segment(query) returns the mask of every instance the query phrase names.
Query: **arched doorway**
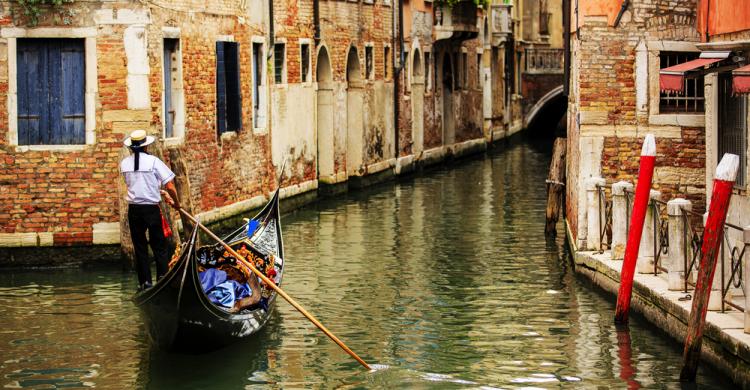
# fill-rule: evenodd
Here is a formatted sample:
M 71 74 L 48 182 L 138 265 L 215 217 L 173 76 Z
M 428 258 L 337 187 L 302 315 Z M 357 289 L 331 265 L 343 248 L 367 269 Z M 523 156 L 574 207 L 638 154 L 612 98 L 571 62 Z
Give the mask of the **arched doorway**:
M 443 145 L 449 145 L 455 143 L 455 129 L 453 107 L 453 93 L 454 85 L 452 53 L 448 50 L 443 51 L 442 71 L 443 119 Z
M 346 76 L 347 86 L 347 171 L 349 175 L 356 175 L 363 164 L 363 111 L 364 99 L 363 82 L 357 48 L 352 45 L 347 56 Z
M 318 178 L 335 176 L 334 155 L 333 101 L 333 86 L 332 71 L 329 54 L 325 46 L 321 46 L 318 53 L 317 60 L 316 76 L 317 86 L 317 160 Z
M 422 61 L 421 52 L 417 47 L 413 51 L 412 67 L 411 65 L 412 74 L 411 78 L 412 102 L 412 154 L 416 155 L 422 151 L 424 147 L 424 73 Z

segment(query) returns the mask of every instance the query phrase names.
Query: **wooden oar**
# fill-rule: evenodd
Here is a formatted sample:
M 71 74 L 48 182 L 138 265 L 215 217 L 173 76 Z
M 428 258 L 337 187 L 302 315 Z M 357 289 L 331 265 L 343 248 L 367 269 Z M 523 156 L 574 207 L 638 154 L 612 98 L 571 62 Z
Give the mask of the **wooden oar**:
M 232 248 L 186 211 L 181 208 L 178 210 L 196 225 L 204 231 L 211 237 L 224 246 L 226 250 L 246 266 L 269 286 L 275 290 L 280 295 L 309 320 L 347 353 L 360 363 L 366 369 L 371 370 L 370 366 L 331 332 L 311 314 L 307 311 L 292 298 L 287 294 L 270 279 L 261 272 L 250 262 L 238 253 Z

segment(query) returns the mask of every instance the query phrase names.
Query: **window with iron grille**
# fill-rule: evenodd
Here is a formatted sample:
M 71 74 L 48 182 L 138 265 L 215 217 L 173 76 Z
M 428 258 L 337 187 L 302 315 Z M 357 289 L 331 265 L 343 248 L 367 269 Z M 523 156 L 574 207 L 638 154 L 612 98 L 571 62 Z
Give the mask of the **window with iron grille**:
M 310 45 L 307 43 L 301 43 L 301 81 L 305 83 L 310 81 L 311 77 L 310 70 Z
M 661 92 L 660 96 L 659 113 L 702 113 L 705 111 L 704 106 L 704 78 L 702 75 L 697 77 L 685 78 L 684 93 L 670 92 Z M 691 52 L 660 52 L 660 70 L 672 66 L 698 58 L 699 53 Z
M 285 83 L 285 75 L 286 71 L 285 62 L 285 43 L 275 43 L 274 46 L 274 80 L 275 84 L 280 84 Z
M 391 54 L 390 53 L 390 47 L 386 46 L 384 47 L 383 56 L 383 68 L 384 78 L 388 80 L 391 76 L 391 71 L 390 62 L 389 64 Z
M 744 188 L 747 182 L 747 139 L 748 125 L 747 120 L 748 110 L 746 97 L 742 95 L 733 95 L 732 90 L 732 77 L 730 72 L 719 73 L 718 110 L 719 114 L 718 123 L 718 161 L 722 158 L 725 153 L 731 153 L 739 156 L 740 160 L 740 167 L 735 184 L 737 187 Z
M 365 62 L 366 78 L 369 79 L 373 79 L 374 77 L 373 54 L 373 47 L 371 46 L 366 46 L 365 49 Z

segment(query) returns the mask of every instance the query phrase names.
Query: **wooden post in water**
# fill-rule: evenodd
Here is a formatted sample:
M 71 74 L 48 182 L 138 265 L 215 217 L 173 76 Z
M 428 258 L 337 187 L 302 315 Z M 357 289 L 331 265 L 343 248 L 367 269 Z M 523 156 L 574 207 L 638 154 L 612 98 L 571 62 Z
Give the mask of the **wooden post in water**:
M 564 190 L 565 172 L 566 138 L 556 138 L 553 148 L 552 160 L 548 177 L 547 184 L 548 198 L 546 212 L 546 219 L 545 234 L 550 235 L 556 233 L 556 225 L 559 219 L 560 211 L 562 207 Z
M 724 227 L 734 184 L 739 168 L 739 156 L 731 154 L 725 154 L 716 169 L 712 194 L 706 223 L 703 234 L 703 241 L 701 249 L 700 268 L 697 276 L 695 292 L 687 330 L 683 355 L 684 364 L 680 376 L 680 382 L 695 382 L 702 343 L 702 338 L 714 274 L 724 232 Z
M 620 284 L 617 299 L 615 318 L 615 323 L 624 324 L 628 322 L 629 308 L 632 295 L 632 285 L 644 223 L 648 206 L 655 162 L 656 148 L 655 140 L 653 134 L 647 134 L 643 143 L 640 164 L 638 181 L 636 185 L 635 197 L 630 226 L 620 278 Z
M 190 186 L 187 167 L 179 149 L 173 148 L 166 149 L 167 151 L 172 171 L 175 173 L 174 183 L 177 191 L 181 207 L 191 214 L 193 214 L 193 208 L 190 193 Z M 191 231 L 192 221 L 180 212 L 183 233 Z

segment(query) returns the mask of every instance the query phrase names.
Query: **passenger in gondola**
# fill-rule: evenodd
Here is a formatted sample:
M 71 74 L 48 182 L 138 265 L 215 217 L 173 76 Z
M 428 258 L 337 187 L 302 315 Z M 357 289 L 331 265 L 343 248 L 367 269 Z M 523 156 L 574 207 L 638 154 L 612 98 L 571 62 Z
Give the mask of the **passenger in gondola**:
M 258 277 L 247 268 L 243 266 L 230 254 L 221 248 L 206 246 L 197 250 L 197 261 L 199 265 L 199 277 L 203 290 L 210 301 L 231 313 L 236 313 L 254 306 L 258 304 L 262 297 L 262 292 Z M 250 259 L 249 252 L 244 246 L 238 252 L 243 256 Z
M 124 145 L 130 149 L 132 153 L 121 161 L 120 168 L 127 185 L 128 219 L 132 241 L 134 246 L 139 286 L 139 292 L 152 286 L 152 279 L 147 245 L 150 245 L 155 257 L 157 280 L 163 276 L 168 270 L 168 252 L 167 243 L 163 229 L 161 211 L 159 205 L 163 194 L 166 202 L 176 209 L 181 208 L 173 181 L 175 174 L 158 158 L 147 153 L 147 146 L 154 142 L 156 138 L 147 135 L 145 130 L 136 130 L 124 141 Z M 147 230 L 149 239 L 145 238 Z

